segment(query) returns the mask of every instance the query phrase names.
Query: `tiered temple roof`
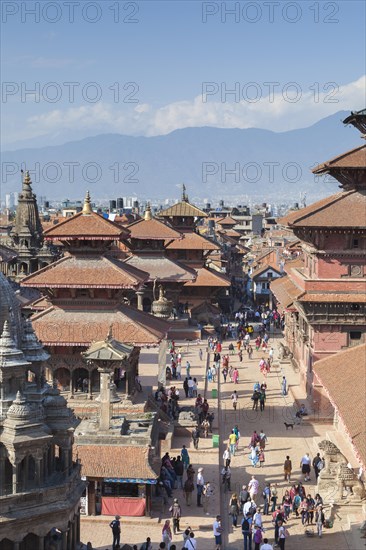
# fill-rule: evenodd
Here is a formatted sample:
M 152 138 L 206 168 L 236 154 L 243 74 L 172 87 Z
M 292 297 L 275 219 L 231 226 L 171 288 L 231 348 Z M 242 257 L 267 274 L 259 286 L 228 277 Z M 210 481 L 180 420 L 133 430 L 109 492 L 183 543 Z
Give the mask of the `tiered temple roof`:
M 22 286 L 33 288 L 98 288 L 131 289 L 138 288 L 143 283 L 148 280 L 148 273 L 142 271 L 122 261 L 103 256 L 92 257 L 86 254 L 83 256 L 79 254 L 76 256 L 67 255 L 56 262 L 25 278 L 22 282 Z
M 113 325 L 113 335 L 116 340 L 136 345 L 157 344 L 166 337 L 169 327 L 166 322 L 134 308 L 124 305 L 107 307 L 84 310 L 76 308 L 65 309 L 53 306 L 32 316 L 32 323 L 37 335 L 44 345 L 51 346 L 76 346 L 87 347 L 94 341 L 101 341 L 108 332 L 111 324 Z

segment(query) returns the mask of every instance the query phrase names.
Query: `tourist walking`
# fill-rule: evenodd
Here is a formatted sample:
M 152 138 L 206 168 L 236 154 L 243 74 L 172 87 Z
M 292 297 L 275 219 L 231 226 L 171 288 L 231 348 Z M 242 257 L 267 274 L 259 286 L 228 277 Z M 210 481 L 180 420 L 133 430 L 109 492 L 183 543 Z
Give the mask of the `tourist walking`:
M 272 495 L 270 483 L 266 483 L 265 487 L 262 494 L 264 501 L 264 512 L 263 510 L 264 515 L 268 515 L 269 513 L 269 506 L 271 499 L 271 495 Z
M 120 516 L 116 514 L 115 518 L 109 525 L 112 530 L 113 539 L 112 548 L 113 549 L 119 548 L 120 543 L 121 527 L 120 520 Z
M 229 465 L 228 466 L 224 466 L 221 471 L 222 478 L 222 482 L 224 486 L 224 491 L 229 490 L 230 492 L 231 488 L 231 469 Z
M 280 550 L 285 550 L 285 543 L 286 539 L 289 534 L 285 526 L 283 521 L 279 521 L 278 539 L 278 543 L 280 548 Z
M 186 471 L 190 463 L 190 460 L 188 450 L 187 450 L 185 445 L 183 445 L 181 451 L 181 457 L 184 467 L 184 468 Z
M 235 456 L 236 447 L 237 439 L 238 439 L 236 434 L 235 433 L 234 428 L 229 436 L 229 441 L 230 451 L 232 456 Z
M 238 498 L 236 493 L 233 493 L 229 503 L 229 514 L 231 515 L 233 527 L 237 528 L 237 521 L 239 513 L 239 507 Z
M 258 493 L 259 486 L 259 482 L 255 477 L 253 474 L 252 477 L 248 485 L 248 488 L 250 496 L 252 501 L 256 502 L 256 498 Z
M 213 532 L 215 539 L 215 550 L 221 550 L 222 544 L 222 536 L 223 528 L 221 522 L 221 517 L 219 514 L 217 517 L 216 515 L 216 520 L 213 525 Z
M 318 478 L 319 474 L 320 470 L 319 470 L 318 466 L 321 461 L 320 453 L 317 453 L 317 454 L 314 458 L 312 462 L 312 465 L 314 470 L 316 481 Z
M 246 517 L 244 516 L 241 523 L 242 533 L 244 541 L 244 550 L 251 550 L 252 548 L 252 518 L 250 517 Z
M 322 531 L 324 524 L 325 520 L 325 516 L 324 514 L 322 505 L 320 505 L 317 510 L 316 515 L 316 521 L 317 533 L 320 538 L 322 537 Z
M 284 462 L 284 480 L 289 482 L 291 481 L 292 463 L 289 456 L 286 456 L 286 458 Z
M 203 476 L 203 467 L 199 468 L 198 469 L 197 477 L 196 481 L 197 497 L 197 507 L 202 507 L 201 501 L 203 488 L 205 484 Z
M 183 481 L 184 465 L 182 459 L 181 461 L 181 456 L 178 456 L 175 461 L 173 466 L 175 471 L 177 484 L 177 488 L 183 489 Z
M 169 509 L 173 522 L 173 533 L 176 534 L 180 529 L 181 508 L 180 506 L 177 498 L 175 498 L 172 505 Z
M 213 490 L 210 483 L 206 482 L 203 488 L 202 493 L 203 510 L 206 515 L 210 515 L 209 512 L 209 505 L 211 498 L 213 495 Z
M 310 476 L 311 466 L 310 467 L 311 461 L 309 453 L 305 453 L 301 460 L 300 465 L 302 472 L 304 475 L 304 482 L 309 481 L 311 480 Z
M 236 390 L 235 389 L 231 396 L 232 403 L 233 405 L 233 409 L 236 410 L 237 408 L 238 399 L 238 395 Z
M 192 477 L 188 477 L 184 484 L 183 490 L 186 501 L 186 506 L 190 506 L 192 502 L 192 494 L 194 490 L 194 485 Z
M 260 550 L 260 545 L 263 539 L 262 533 L 262 529 L 257 525 L 254 525 L 254 533 L 253 538 L 254 546 L 254 550 Z
M 166 520 L 162 530 L 162 542 L 165 543 L 165 547 L 169 550 L 172 540 L 172 534 L 170 524 L 170 520 Z
M 281 384 L 281 389 L 283 397 L 284 396 L 286 396 L 288 392 L 287 383 L 286 377 L 284 376 L 283 376 Z
M 223 455 L 224 464 L 225 466 L 229 466 L 231 461 L 231 455 L 229 447 L 227 447 L 224 452 Z

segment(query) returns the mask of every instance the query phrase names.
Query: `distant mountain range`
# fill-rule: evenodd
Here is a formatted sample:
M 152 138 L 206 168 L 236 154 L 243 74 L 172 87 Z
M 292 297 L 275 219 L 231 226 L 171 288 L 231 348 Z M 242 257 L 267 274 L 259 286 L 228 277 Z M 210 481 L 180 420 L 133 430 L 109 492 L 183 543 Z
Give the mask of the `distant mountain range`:
M 1 197 L 6 193 L 20 190 L 20 168 L 22 163 L 31 171 L 34 191 L 38 195 L 44 195 L 51 199 L 82 199 L 86 190 L 90 190 L 92 197 L 100 199 L 136 195 L 141 198 L 179 197 L 181 184 L 185 182 L 190 199 L 207 198 L 213 201 L 222 198 L 247 196 L 255 200 L 286 202 L 298 200 L 300 192 L 307 192 L 308 202 L 337 191 L 337 182 L 331 181 L 315 180 L 310 169 L 316 165 L 361 144 L 357 130 L 343 126 L 342 121 L 349 113 L 341 111 L 306 128 L 279 133 L 261 129 L 222 129 L 209 127 L 189 128 L 175 131 L 167 135 L 152 137 L 134 137 L 116 134 L 104 134 L 55 146 L 22 149 L 2 152 L 2 174 Z

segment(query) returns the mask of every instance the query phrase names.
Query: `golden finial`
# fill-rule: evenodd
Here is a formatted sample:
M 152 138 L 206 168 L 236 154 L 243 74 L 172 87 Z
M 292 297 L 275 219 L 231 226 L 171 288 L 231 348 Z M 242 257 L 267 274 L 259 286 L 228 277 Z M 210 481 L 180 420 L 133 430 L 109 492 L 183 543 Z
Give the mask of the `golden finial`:
M 84 202 L 82 213 L 84 215 L 90 215 L 92 212 L 91 204 L 91 200 L 89 191 L 87 191 L 86 196 Z
M 32 183 L 31 180 L 30 175 L 28 169 L 25 173 L 23 181 L 24 184 L 30 185 Z
M 148 221 L 152 219 L 152 215 L 150 203 L 147 203 L 144 217 L 145 221 Z
M 186 193 L 186 187 L 184 183 L 182 186 L 182 201 L 188 202 L 188 197 Z

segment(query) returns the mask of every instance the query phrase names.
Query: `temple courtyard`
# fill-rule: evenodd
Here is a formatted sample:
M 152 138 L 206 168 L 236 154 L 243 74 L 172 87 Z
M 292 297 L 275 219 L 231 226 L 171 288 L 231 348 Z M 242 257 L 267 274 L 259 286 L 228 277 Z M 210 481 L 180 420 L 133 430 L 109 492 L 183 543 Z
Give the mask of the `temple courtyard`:
M 269 347 L 273 346 L 275 352 L 273 366 L 267 377 L 267 398 L 264 411 L 253 411 L 251 397 L 255 382 L 264 382 L 258 366 L 263 353 L 254 351 L 252 360 L 248 360 L 246 351 L 240 364 L 236 351 L 230 358 L 230 364 L 239 368 L 239 383 L 235 385 L 227 379 L 225 384 L 221 372 L 218 383 L 208 383 L 205 379 L 207 361 L 212 363 L 213 353 L 207 358 L 207 341 L 176 344 L 182 351 L 182 380 L 185 374 L 185 363 L 188 359 L 191 364 L 191 376 L 196 376 L 198 383 L 198 392 L 208 398 L 210 410 L 214 412 L 213 433 L 219 435 L 219 447 L 214 447 L 211 435 L 206 439 L 200 438 L 198 450 L 194 450 L 190 435 L 183 436 L 179 433 L 172 438 L 170 456 L 179 456 L 183 443 L 187 446 L 194 469 L 202 467 L 205 481 L 210 481 L 214 490 L 209 506 L 208 515 L 196 506 L 196 492 L 193 493 L 192 506 L 186 506 L 182 489 L 173 490 L 173 497 L 178 499 L 182 509 L 181 532 L 172 539 L 178 549 L 183 547 L 182 531 L 189 526 L 194 531 L 198 550 L 215 549 L 212 527 L 215 516 L 221 513 L 224 530 L 223 537 L 223 548 L 234 550 L 243 549 L 243 539 L 240 526 L 233 529 L 229 512 L 229 500 L 233 492 L 239 493 L 243 484 L 247 484 L 254 473 L 260 484 L 256 503 L 263 507 L 262 491 L 266 482 L 277 483 L 279 504 L 285 491 L 291 485 L 283 480 L 283 464 L 287 454 L 293 463 L 292 482 L 303 481 L 300 466 L 301 457 L 307 452 L 313 458 L 319 450 L 318 445 L 323 439 L 329 439 L 338 446 L 355 469 L 357 463 L 347 443 L 340 438 L 333 426 L 333 416 L 331 411 L 321 417 L 317 414 L 316 403 L 306 402 L 300 388 L 299 376 L 290 363 L 278 361 L 278 350 L 281 335 L 271 334 Z M 331 509 L 331 495 L 325 503 L 325 516 L 334 518 L 333 528 L 323 530 L 323 538 L 317 538 L 314 524 L 314 537 L 306 535 L 300 519 L 291 515 L 287 524 L 290 536 L 286 541 L 286 550 L 301 548 L 305 550 L 360 550 L 366 546 L 359 528 L 364 518 L 364 505 L 354 503 Z M 152 517 L 133 518 L 121 517 L 121 546 L 125 544 L 141 546 L 148 535 L 151 539 L 153 548 L 157 549 L 161 540 L 161 532 L 165 520 L 171 518 L 168 510 L 173 500 L 169 498 L 169 503 L 152 511 Z M 112 535 L 109 524 L 113 517 L 103 516 L 81 516 L 81 539 L 85 545 L 89 541 L 95 549 L 104 550 L 112 548 Z M 232 474 L 231 491 L 224 492 L 220 473 L 224 462 L 222 456 L 227 444 L 228 437 L 234 425 L 238 425 L 240 432 L 239 450 L 231 462 Z M 140 359 L 140 377 L 143 388 L 156 386 L 157 374 L 157 351 L 143 348 Z M 268 438 L 263 467 L 254 467 L 250 464 L 248 447 L 253 430 L 263 430 Z M 287 430 L 283 422 L 291 423 L 298 406 L 303 403 L 313 411 L 301 424 Z M 262 517 L 266 536 L 274 546 L 274 528 L 269 515 Z M 180 406 L 194 404 L 194 399 L 185 399 L 181 381 L 173 382 L 180 390 Z M 313 498 L 317 492 L 314 474 L 312 470 L 311 481 L 304 484 Z M 233 411 L 231 395 L 235 388 L 239 396 L 237 411 Z M 282 396 L 281 383 L 283 376 L 287 379 L 289 390 L 286 396 Z M 225 340 L 222 354 L 228 353 L 229 340 Z M 200 348 L 205 352 L 201 362 L 199 356 Z M 218 395 L 212 392 L 217 387 Z M 146 396 L 146 390 L 139 398 Z

